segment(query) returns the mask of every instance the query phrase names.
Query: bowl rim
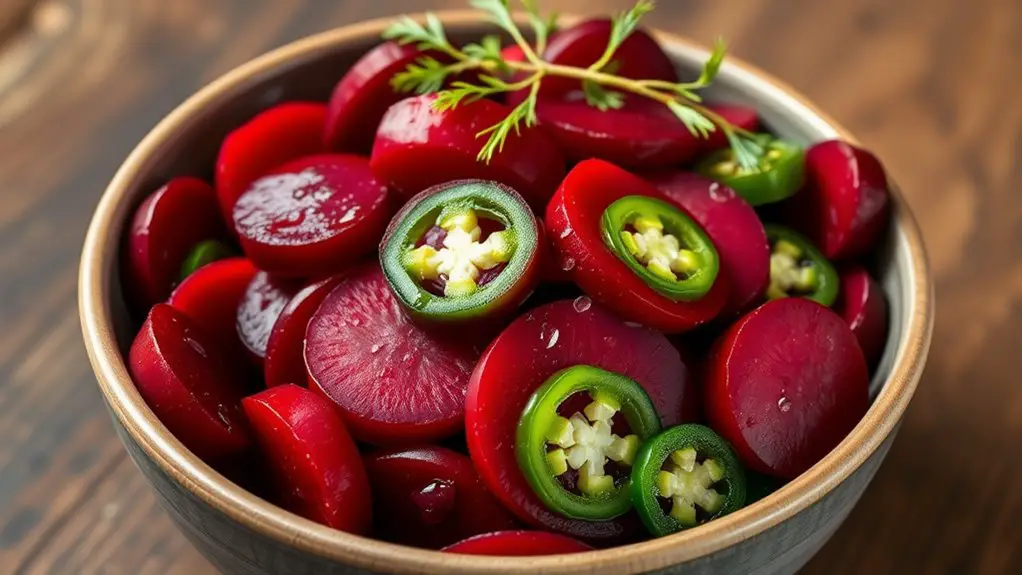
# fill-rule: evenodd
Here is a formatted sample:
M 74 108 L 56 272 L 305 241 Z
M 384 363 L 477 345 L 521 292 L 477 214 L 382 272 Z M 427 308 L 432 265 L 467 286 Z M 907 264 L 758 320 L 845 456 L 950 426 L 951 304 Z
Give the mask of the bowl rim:
M 128 435 L 162 471 L 196 497 L 241 525 L 280 543 L 317 556 L 367 569 L 383 569 L 398 573 L 628 573 L 654 570 L 706 556 L 759 534 L 813 505 L 849 477 L 895 432 L 923 373 L 933 327 L 933 284 L 919 228 L 897 188 L 892 190 L 895 239 L 908 247 L 909 267 L 906 274 L 905 333 L 884 388 L 852 432 L 815 466 L 764 499 L 696 529 L 652 540 L 582 554 L 517 558 L 448 554 L 398 545 L 334 530 L 293 514 L 241 489 L 194 456 L 157 420 L 134 387 L 118 347 L 113 326 L 109 279 L 117 257 L 119 219 L 125 218 L 127 192 L 144 172 L 150 158 L 178 129 L 224 93 L 238 91 L 283 67 L 309 61 L 348 44 L 375 40 L 394 17 L 382 17 L 322 32 L 279 47 L 234 69 L 193 94 L 152 129 L 125 160 L 103 194 L 89 227 L 82 253 L 79 280 L 79 311 L 86 349 L 106 403 Z M 849 142 L 856 142 L 850 134 L 791 87 L 739 59 L 729 56 L 723 68 L 779 98 L 786 98 Z M 435 12 L 450 30 L 473 31 L 483 24 L 474 10 L 451 10 Z M 672 34 L 654 31 L 654 35 L 671 51 L 706 57 L 708 49 Z

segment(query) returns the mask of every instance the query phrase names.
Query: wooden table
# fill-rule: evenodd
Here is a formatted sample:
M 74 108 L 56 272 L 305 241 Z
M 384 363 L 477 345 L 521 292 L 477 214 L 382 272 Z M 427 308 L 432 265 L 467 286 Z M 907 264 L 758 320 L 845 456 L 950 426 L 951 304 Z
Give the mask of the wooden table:
M 929 367 L 899 437 L 879 475 L 844 527 L 806 571 L 810 573 L 1022 573 L 1022 449 L 1022 391 L 1019 343 L 1022 339 L 1022 103 L 1022 4 L 1017 0 L 792 0 L 662 0 L 655 24 L 709 43 L 718 34 L 730 39 L 735 53 L 791 83 L 844 123 L 881 157 L 903 187 L 923 227 L 938 283 L 939 312 Z M 3 0 L 0 13 L 0 382 L 0 573 L 206 573 L 212 569 L 170 525 L 113 434 L 81 345 L 75 302 L 77 259 L 87 220 L 105 184 L 131 148 L 157 120 L 203 84 L 257 54 L 311 32 L 394 12 L 463 6 L 462 0 L 175 0 Z M 626 0 L 545 1 L 561 11 L 605 12 L 624 8 Z

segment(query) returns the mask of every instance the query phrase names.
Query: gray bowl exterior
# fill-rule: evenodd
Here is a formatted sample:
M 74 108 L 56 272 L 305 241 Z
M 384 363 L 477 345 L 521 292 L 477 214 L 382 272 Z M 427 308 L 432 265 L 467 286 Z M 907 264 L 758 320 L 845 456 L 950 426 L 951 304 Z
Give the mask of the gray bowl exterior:
M 145 175 L 132 191 L 135 202 L 170 176 L 184 174 L 207 176 L 222 137 L 264 107 L 288 99 L 325 100 L 339 76 L 376 41 L 367 39 L 362 45 L 357 42 L 309 54 L 284 66 L 258 74 L 210 99 L 200 116 L 187 124 L 154 155 L 143 169 Z M 154 488 L 161 504 L 179 528 L 214 565 L 226 573 L 251 574 L 345 574 L 378 572 L 347 566 L 271 538 L 238 521 L 201 499 L 151 459 L 114 415 L 115 426 L 130 455 Z M 826 543 L 848 515 L 877 471 L 893 440 L 893 432 L 852 475 L 809 507 L 739 543 L 656 573 L 717 574 L 782 574 L 796 572 Z M 756 106 L 768 128 L 785 137 L 806 143 L 838 137 L 841 132 L 783 89 L 742 68 L 725 64 L 708 98 Z M 906 335 L 913 279 L 908 239 L 895 230 L 887 239 L 881 256 L 880 277 L 891 305 L 891 335 L 871 389 L 874 397 L 890 374 L 896 352 L 907 344 Z M 691 73 L 705 59 L 705 53 L 696 48 L 668 43 L 665 48 L 682 70 Z M 127 349 L 134 334 L 122 301 L 112 301 L 116 335 L 122 351 Z M 115 294 L 121 293 L 115 268 L 108 283 Z

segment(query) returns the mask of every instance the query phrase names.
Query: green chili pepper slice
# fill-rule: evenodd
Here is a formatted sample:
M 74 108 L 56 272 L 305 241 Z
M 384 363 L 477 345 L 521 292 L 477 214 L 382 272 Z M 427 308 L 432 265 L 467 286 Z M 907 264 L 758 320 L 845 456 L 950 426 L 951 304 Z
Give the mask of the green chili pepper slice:
M 495 182 L 479 180 L 465 180 L 442 185 L 439 190 L 413 202 L 397 215 L 380 249 L 381 266 L 391 287 L 401 303 L 415 316 L 440 322 L 474 319 L 514 299 L 519 282 L 536 258 L 539 242 L 539 229 L 535 218 L 525 201 L 513 191 Z M 446 235 L 440 249 L 421 242 L 426 233 L 435 227 L 441 228 Z M 434 293 L 426 289 L 425 282 L 444 279 L 443 294 Z M 502 229 L 482 237 L 481 223 L 488 219 Z M 481 273 L 499 269 L 498 275 L 487 283 L 480 285 Z
M 663 536 L 698 525 L 738 510 L 746 503 L 746 473 L 732 447 L 711 429 L 700 424 L 683 424 L 665 430 L 645 443 L 639 451 L 633 467 L 630 487 L 633 503 L 642 521 L 650 533 L 656 536 Z
M 770 264 L 770 282 L 766 293 L 767 299 L 778 299 L 786 297 L 805 297 L 826 306 L 830 306 L 836 301 L 839 287 L 839 277 L 834 267 L 812 243 L 809 239 L 786 227 L 775 224 L 768 224 L 764 226 L 771 249 Z
M 196 244 L 182 262 L 180 273 L 180 279 L 182 281 L 199 268 L 214 261 L 235 256 L 237 252 L 229 246 L 220 241 L 209 239 Z
M 733 189 L 753 206 L 777 202 L 793 195 L 801 188 L 804 181 L 805 161 L 805 151 L 800 147 L 792 143 L 777 139 L 767 134 L 761 134 L 754 140 L 759 143 L 761 153 L 757 155 L 758 166 L 753 170 L 747 170 L 738 163 L 731 148 L 723 149 L 713 153 L 697 165 L 697 171 Z
M 517 429 L 516 454 L 520 468 L 536 494 L 551 510 L 572 518 L 588 520 L 608 520 L 624 514 L 632 507 L 625 474 L 624 483 L 605 473 L 605 465 L 608 459 L 620 467 L 630 467 L 641 443 L 661 430 L 660 419 L 649 397 L 639 384 L 624 376 L 586 365 L 578 365 L 556 372 L 533 395 L 524 410 Z M 592 400 L 583 410 L 565 418 L 557 412 L 560 405 L 577 393 L 589 393 Z M 620 410 L 632 432 L 622 437 L 613 432 L 612 418 Z M 567 489 L 560 479 L 570 468 L 578 472 L 577 493 Z
M 621 198 L 611 204 L 604 212 L 601 224 L 602 237 L 607 247 L 657 293 L 676 301 L 692 301 L 700 299 L 710 291 L 719 271 L 719 258 L 715 246 L 700 225 L 675 206 L 659 199 L 634 195 Z

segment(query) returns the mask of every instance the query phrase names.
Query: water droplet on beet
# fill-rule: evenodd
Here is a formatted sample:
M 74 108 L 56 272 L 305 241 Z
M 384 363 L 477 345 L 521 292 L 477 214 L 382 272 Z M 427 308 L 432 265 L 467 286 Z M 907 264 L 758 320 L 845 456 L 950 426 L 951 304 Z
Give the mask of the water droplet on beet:
M 791 402 L 788 398 L 782 396 L 777 403 L 778 407 L 781 412 L 788 412 L 792 409 Z
M 373 344 L 371 347 L 371 353 L 376 353 L 380 351 L 381 346 L 377 344 Z
M 733 195 L 730 189 L 724 187 L 717 183 L 711 183 L 708 189 L 709 196 L 712 200 L 719 203 L 723 203 L 733 198 Z
M 207 357 L 207 353 L 203 346 L 200 343 L 189 337 L 185 337 L 185 342 L 197 353 L 203 357 Z
M 575 268 L 576 263 L 573 257 L 568 256 L 563 259 L 562 264 L 562 270 L 568 272 L 566 271 L 570 271 Z
M 573 232 L 572 228 L 568 227 L 566 227 L 558 236 L 562 239 L 566 238 L 572 234 Z
M 435 525 L 441 523 L 447 516 L 454 506 L 456 497 L 456 489 L 451 482 L 440 480 L 433 480 L 417 493 L 412 494 L 411 499 L 420 510 L 422 522 L 427 525 Z
M 587 296 L 582 295 L 576 298 L 573 303 L 573 307 L 577 312 L 582 313 L 587 311 L 591 308 L 592 300 Z
M 361 324 L 361 320 L 360 319 L 356 317 L 351 320 L 351 325 L 355 327 L 357 327 Z M 344 324 L 342 320 L 342 328 Z
M 556 345 L 559 338 L 559 329 L 554 329 L 550 334 L 546 348 L 549 349 L 553 348 Z

